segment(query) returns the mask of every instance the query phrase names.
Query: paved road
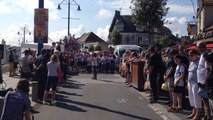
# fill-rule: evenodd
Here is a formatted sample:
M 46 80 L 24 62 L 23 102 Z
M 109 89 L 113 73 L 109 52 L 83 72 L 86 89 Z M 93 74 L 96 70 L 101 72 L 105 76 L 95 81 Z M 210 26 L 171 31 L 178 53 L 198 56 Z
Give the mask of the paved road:
M 104 74 L 98 75 L 98 80 L 94 80 L 90 79 L 91 75 L 86 74 L 82 74 L 79 76 L 72 76 L 63 87 L 58 87 L 57 102 L 55 106 L 47 105 L 42 105 L 37 108 L 40 113 L 34 115 L 36 120 L 61 120 L 59 119 L 68 120 L 163 120 L 161 119 L 167 120 L 171 119 L 174 120 L 179 120 L 179 118 L 171 114 L 170 119 L 166 113 L 165 115 L 161 110 L 161 108 L 156 107 L 148 102 L 146 98 L 141 95 L 137 90 L 131 87 L 127 87 L 122 80 L 119 75 Z

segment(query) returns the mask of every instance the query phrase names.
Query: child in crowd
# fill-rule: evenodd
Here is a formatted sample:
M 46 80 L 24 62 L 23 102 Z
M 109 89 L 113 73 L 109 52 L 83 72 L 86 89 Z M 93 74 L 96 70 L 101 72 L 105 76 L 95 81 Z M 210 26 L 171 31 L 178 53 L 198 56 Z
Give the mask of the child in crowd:
M 174 76 L 174 83 L 173 98 L 173 103 L 172 107 L 169 108 L 168 111 L 169 112 L 179 111 L 182 110 L 182 94 L 184 91 L 184 82 L 185 72 L 185 68 L 181 61 L 182 57 L 181 55 L 176 55 L 174 58 L 174 60 L 177 65 Z

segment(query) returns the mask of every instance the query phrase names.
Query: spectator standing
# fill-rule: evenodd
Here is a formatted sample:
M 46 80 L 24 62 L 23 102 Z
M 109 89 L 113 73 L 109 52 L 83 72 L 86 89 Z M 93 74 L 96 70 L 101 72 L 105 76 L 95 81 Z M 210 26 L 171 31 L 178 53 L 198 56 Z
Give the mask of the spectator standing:
M 158 101 L 158 93 L 157 88 L 158 80 L 157 82 L 158 68 L 158 57 L 155 51 L 155 47 L 153 46 L 151 46 L 149 50 L 150 57 L 148 61 L 149 61 L 148 64 L 148 71 L 149 79 L 152 90 L 152 95 L 153 95 L 150 99 L 150 103 L 154 103 Z
M 93 75 L 92 79 L 96 80 L 97 78 L 97 67 L 98 63 L 97 58 L 97 54 L 95 53 L 94 52 L 91 59 L 93 70 Z
M 211 109 L 213 109 L 213 103 L 212 105 L 213 101 L 213 52 L 206 52 L 204 55 L 204 57 L 206 61 L 208 68 L 207 76 L 206 81 L 205 88 L 208 92 L 208 96 L 210 103 L 211 107 L 210 105 Z M 213 111 L 211 111 L 212 112 L 213 114 Z
M 204 106 L 205 115 L 205 119 L 210 120 L 211 118 L 210 108 L 209 101 L 207 93 L 207 89 L 206 91 L 202 86 L 206 83 L 207 73 L 207 65 L 204 58 L 204 54 L 206 51 L 206 44 L 203 42 L 198 42 L 197 45 L 198 52 L 201 54 L 199 61 L 197 72 L 198 86 L 199 86 L 198 95 L 200 95 L 202 99 Z
M 18 62 L 19 55 L 17 53 L 16 49 L 13 49 L 14 63 L 14 69 L 13 74 L 16 75 L 17 75 L 16 72 L 17 72 Z
M 172 49 L 168 49 L 168 51 L 166 51 L 166 56 L 167 54 L 168 59 L 166 63 L 166 71 L 164 75 L 164 80 L 167 81 L 169 89 L 169 98 L 168 105 L 171 106 L 172 104 L 173 98 L 172 100 L 173 96 L 172 93 L 173 95 L 174 85 L 174 76 L 176 65 L 174 61 L 174 57 L 177 53 L 177 51 Z
M 169 112 L 179 111 L 182 110 L 182 94 L 184 91 L 184 79 L 186 70 L 185 69 L 184 65 L 183 65 L 181 60 L 182 58 L 182 56 L 180 55 L 176 55 L 174 58 L 174 60 L 177 66 L 175 70 L 174 79 L 174 83 L 173 98 L 173 103 L 172 107 L 169 108 L 168 111 Z
M 53 54 L 50 59 L 50 62 L 47 63 L 48 73 L 48 77 L 46 87 L 43 98 L 43 104 L 47 104 L 47 102 L 46 102 L 50 88 L 52 88 L 52 97 L 51 104 L 54 104 L 55 102 L 56 87 L 58 82 L 58 71 L 60 71 L 60 67 L 58 57 L 56 54 Z
M 47 52 L 46 49 L 42 49 L 41 54 L 42 55 L 39 55 L 35 63 L 36 69 L 35 74 L 35 78 L 38 82 L 38 87 L 39 85 L 38 92 L 38 101 L 42 101 L 43 99 L 45 89 L 46 85 L 47 77 L 47 67 L 48 57 L 46 56 Z
M 9 54 L 9 77 L 13 77 L 14 75 L 14 58 L 13 51 L 14 50 L 10 49 Z
M 24 55 L 21 59 L 22 66 L 21 67 L 21 78 L 24 78 L 29 79 L 31 76 L 31 70 L 30 65 L 32 62 L 31 63 L 31 59 L 30 55 L 31 57 L 30 50 L 25 50 L 24 53 Z
M 197 84 L 198 83 L 197 78 L 197 70 L 199 59 L 198 55 L 200 54 L 195 50 L 190 50 L 189 53 L 189 57 L 191 62 L 190 63 L 188 70 L 188 92 L 190 105 L 193 107 L 192 113 L 186 118 L 196 120 L 200 118 L 202 105 L 201 98 L 197 93 L 199 88 Z

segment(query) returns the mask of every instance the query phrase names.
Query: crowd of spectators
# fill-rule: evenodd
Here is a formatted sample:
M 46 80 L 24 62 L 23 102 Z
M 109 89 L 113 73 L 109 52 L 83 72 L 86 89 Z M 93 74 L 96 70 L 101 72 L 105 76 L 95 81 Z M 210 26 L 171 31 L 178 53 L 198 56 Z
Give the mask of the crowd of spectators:
M 143 76 L 146 81 L 144 87 L 148 91 L 150 103 L 154 103 L 158 102 L 161 89 L 168 90 L 168 95 L 169 99 L 167 104 L 169 105 L 168 112 L 173 112 L 182 111 L 184 106 L 186 106 L 186 96 L 188 96 L 190 105 L 193 109 L 191 114 L 187 117 L 188 119 L 197 120 L 201 118 L 201 111 L 204 110 L 204 120 L 210 120 L 213 118 L 211 117 L 213 106 L 213 96 L 212 98 L 213 92 L 212 93 L 213 85 L 213 52 L 206 49 L 205 43 L 198 42 L 197 49 L 189 50 L 185 49 L 180 45 L 178 49 L 167 48 L 162 50 L 157 46 L 151 46 L 148 51 L 137 54 L 128 50 L 123 54 L 120 71 L 126 70 L 125 74 L 126 78 L 126 82 L 128 86 L 131 86 L 131 82 L 132 74 L 132 69 L 131 65 L 133 61 L 144 61 L 144 67 Z

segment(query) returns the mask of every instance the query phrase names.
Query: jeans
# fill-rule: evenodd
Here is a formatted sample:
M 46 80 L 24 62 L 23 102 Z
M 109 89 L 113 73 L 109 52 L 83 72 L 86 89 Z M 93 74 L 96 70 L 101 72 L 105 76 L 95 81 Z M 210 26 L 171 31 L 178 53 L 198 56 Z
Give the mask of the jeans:
M 96 78 L 97 80 L 97 66 L 93 66 L 93 78 Z

